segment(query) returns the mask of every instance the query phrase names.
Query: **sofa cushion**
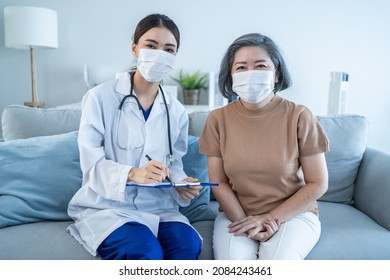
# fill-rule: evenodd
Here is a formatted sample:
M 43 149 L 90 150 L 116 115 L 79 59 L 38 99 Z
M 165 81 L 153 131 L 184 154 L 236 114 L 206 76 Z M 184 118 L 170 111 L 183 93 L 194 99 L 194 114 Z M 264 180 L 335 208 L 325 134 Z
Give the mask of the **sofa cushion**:
M 316 245 L 305 259 L 330 260 L 390 260 L 390 232 L 378 224 L 361 211 L 350 205 L 339 203 L 323 202 L 319 201 L 319 209 L 321 224 L 321 237 Z
M 62 109 L 50 108 L 48 109 L 36 108 L 20 105 L 10 105 L 3 110 L 2 117 L 2 127 L 3 137 L 5 141 L 17 139 L 23 139 L 33 137 L 60 134 L 78 130 L 81 116 L 81 110 L 73 109 Z
M 339 115 L 337 116 L 318 116 L 318 119 L 327 135 L 329 140 L 330 151 L 325 154 L 329 175 L 329 186 L 328 191 L 319 199 L 322 201 L 343 203 L 346 204 L 353 204 L 353 196 L 356 176 L 368 141 L 368 122 L 365 117 L 356 115 Z
M 33 138 L 8 141 L 0 143 L 0 176 L 1 180 L 0 185 L 0 228 L 25 223 L 35 222 L 45 220 L 68 220 L 67 209 L 69 201 L 81 185 L 82 177 L 79 161 L 79 153 L 77 143 L 77 132 L 69 132 L 69 133 L 52 136 L 33 137 Z
M 182 158 L 183 162 L 183 168 L 187 175 L 196 178 L 201 182 L 206 182 L 209 180 L 207 164 L 207 156 L 199 153 L 199 137 L 188 135 L 188 149 L 186 155 Z
M 207 156 L 199 153 L 198 137 L 193 136 L 189 134 L 188 143 L 188 149 L 187 154 L 182 158 L 183 162 L 184 170 L 188 176 L 196 178 L 201 182 L 205 182 L 209 180 L 208 174 L 207 161 Z M 192 222 L 208 220 L 212 220 L 215 219 L 215 212 L 211 209 L 209 205 L 210 201 L 210 187 L 204 187 L 201 191 L 199 196 L 194 199 L 189 206 L 180 208 L 180 212 L 183 214 Z

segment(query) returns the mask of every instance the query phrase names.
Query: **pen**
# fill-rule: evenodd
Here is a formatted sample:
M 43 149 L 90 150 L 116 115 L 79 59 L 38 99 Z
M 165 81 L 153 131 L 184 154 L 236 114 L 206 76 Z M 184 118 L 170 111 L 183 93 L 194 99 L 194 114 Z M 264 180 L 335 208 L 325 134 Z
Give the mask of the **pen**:
M 145 155 L 145 156 L 150 162 L 152 159 L 149 155 Z M 165 179 L 169 182 L 172 183 L 172 182 L 168 176 L 167 175 Z

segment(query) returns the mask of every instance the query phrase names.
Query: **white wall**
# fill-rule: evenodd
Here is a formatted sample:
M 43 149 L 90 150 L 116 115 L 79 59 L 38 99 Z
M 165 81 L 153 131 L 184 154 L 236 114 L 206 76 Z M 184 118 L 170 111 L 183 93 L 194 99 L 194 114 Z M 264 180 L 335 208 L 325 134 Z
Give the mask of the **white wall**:
M 390 119 L 390 98 L 388 84 L 390 57 L 390 0 L 324 0 L 320 1 L 302 0 L 276 0 L 272 1 L 256 0 L 164 0 L 146 0 L 140 1 L 116 0 L 1 0 L 0 5 L 0 111 L 8 104 L 20 104 L 31 99 L 29 51 L 4 48 L 3 8 L 12 5 L 26 5 L 46 7 L 57 10 L 59 22 L 59 48 L 55 50 L 36 50 L 38 90 L 40 99 L 49 107 L 79 101 L 85 92 L 83 77 L 83 65 L 88 64 L 93 68 L 104 69 L 108 73 L 113 73 L 127 68 L 133 61 L 130 51 L 131 36 L 138 21 L 149 13 L 157 12 L 166 14 L 176 21 L 181 31 L 182 41 L 176 65 L 176 71 L 183 68 L 187 70 L 218 71 L 220 61 L 227 47 L 236 37 L 249 32 L 260 32 L 273 38 L 282 48 L 293 78 L 294 86 L 280 95 L 307 106 L 316 114 L 326 114 L 330 71 L 343 71 L 349 73 L 350 80 L 348 113 L 366 115 L 370 122 L 370 134 L 369 145 L 390 152 L 390 130 L 387 124 Z M 165 84 L 175 84 L 169 80 Z

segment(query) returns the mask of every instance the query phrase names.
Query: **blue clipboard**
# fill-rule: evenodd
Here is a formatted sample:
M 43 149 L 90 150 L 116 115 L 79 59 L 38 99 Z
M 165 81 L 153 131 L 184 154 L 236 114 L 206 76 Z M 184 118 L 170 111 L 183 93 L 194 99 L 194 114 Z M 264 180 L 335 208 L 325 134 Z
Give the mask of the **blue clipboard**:
M 193 182 L 195 183 L 189 182 L 180 182 L 176 183 L 166 182 L 153 183 L 147 184 L 140 184 L 132 182 L 129 182 L 125 185 L 133 187 L 141 187 L 160 188 L 170 188 L 181 187 L 200 186 L 207 186 L 211 187 L 218 186 L 220 185 L 218 183 L 208 182 Z

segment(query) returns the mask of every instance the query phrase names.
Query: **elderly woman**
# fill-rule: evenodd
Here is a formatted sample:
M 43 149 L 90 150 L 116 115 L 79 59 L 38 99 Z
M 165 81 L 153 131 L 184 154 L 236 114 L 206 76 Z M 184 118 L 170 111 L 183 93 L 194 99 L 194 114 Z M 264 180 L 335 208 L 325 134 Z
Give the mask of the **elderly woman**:
M 328 140 L 316 118 L 309 109 L 280 97 L 276 93 L 289 87 L 291 82 L 287 68 L 278 47 L 269 37 L 259 34 L 246 34 L 235 40 L 229 47 L 222 61 L 219 77 L 219 87 L 223 96 L 231 100 L 238 95 L 238 99 L 210 113 L 200 139 L 200 153 L 207 154 L 210 180 L 220 183 L 219 187 L 213 188 L 213 192 L 220 205 L 220 211 L 215 222 L 213 240 L 215 259 L 304 259 L 319 239 L 321 229 L 316 200 L 326 192 L 328 185 L 328 175 L 324 154 L 328 149 Z

